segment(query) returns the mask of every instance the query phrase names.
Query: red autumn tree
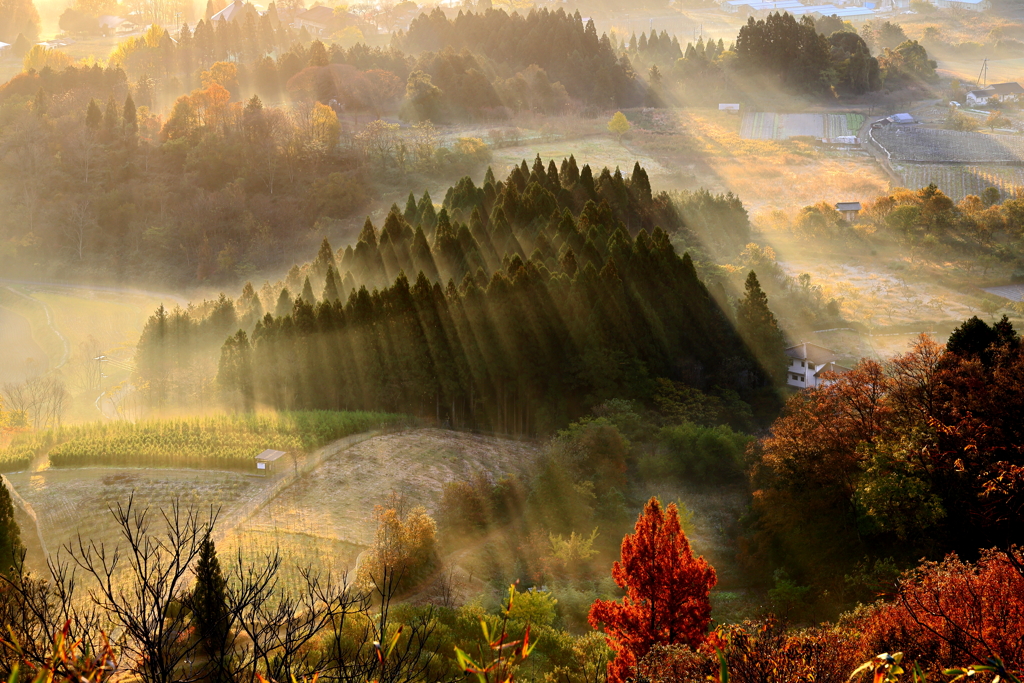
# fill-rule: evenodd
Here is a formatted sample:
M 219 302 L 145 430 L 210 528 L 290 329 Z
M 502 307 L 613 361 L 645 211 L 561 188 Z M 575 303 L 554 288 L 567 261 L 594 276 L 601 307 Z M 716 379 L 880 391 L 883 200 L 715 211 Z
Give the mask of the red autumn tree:
M 589 613 L 589 621 L 595 629 L 603 626 L 609 645 L 617 654 L 608 667 L 608 683 L 623 683 L 632 677 L 638 662 L 656 645 L 684 644 L 696 648 L 705 640 L 710 621 L 711 606 L 709 592 L 717 580 L 714 569 L 701 557 L 695 558 L 680 524 L 677 507 L 672 503 L 663 511 L 658 499 L 651 497 L 635 525 L 635 533 L 624 537 L 621 548 L 621 560 L 613 564 L 612 577 L 627 593 L 621 601 L 596 600 Z

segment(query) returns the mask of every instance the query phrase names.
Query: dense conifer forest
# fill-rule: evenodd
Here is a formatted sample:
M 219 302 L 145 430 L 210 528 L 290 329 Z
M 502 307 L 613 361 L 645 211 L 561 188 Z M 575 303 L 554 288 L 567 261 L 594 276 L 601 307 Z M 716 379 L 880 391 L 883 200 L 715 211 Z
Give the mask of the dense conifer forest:
M 706 391 L 739 391 L 748 397 L 777 372 L 783 339 L 754 276 L 737 318 L 710 294 L 698 277 L 689 255 L 676 253 L 669 232 L 696 240 L 666 194 L 653 194 L 645 172 L 638 164 L 628 178 L 604 169 L 596 179 L 588 164 L 579 169 L 573 157 L 545 166 L 539 156 L 531 169 L 525 161 L 500 182 L 489 172 L 481 189 L 467 176 L 449 190 L 438 212 L 427 194 L 419 202 L 410 194 L 404 213 L 395 205 L 379 229 L 368 220 L 355 247 L 335 253 L 325 240 L 314 262 L 290 275 L 291 285 L 258 293 L 248 284 L 237 303 L 223 298 L 191 313 L 158 311 L 148 324 L 139 345 L 138 379 L 148 387 L 153 404 L 186 400 L 189 390 L 178 381 L 197 358 L 216 356 L 216 333 L 231 335 L 220 351 L 218 383 L 227 406 L 250 411 L 255 407 L 355 409 L 372 407 L 433 417 L 436 421 L 513 433 L 547 433 L 611 397 L 652 398 L 658 377 Z M 731 224 L 742 237 L 746 218 L 734 198 L 704 194 L 682 203 L 695 222 Z

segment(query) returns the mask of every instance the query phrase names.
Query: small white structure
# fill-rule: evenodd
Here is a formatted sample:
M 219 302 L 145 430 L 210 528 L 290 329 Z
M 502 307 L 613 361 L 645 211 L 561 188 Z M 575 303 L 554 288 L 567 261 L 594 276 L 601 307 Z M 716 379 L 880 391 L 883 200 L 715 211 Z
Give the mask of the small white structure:
M 729 113 L 738 114 L 740 111 L 740 104 L 736 103 L 720 103 L 718 106 L 719 111 L 724 111 Z
M 268 449 L 255 456 L 256 467 L 257 471 L 262 474 L 267 473 L 273 469 L 273 463 L 286 454 L 286 452 L 272 449 Z
M 836 210 L 843 214 L 844 220 L 851 223 L 855 221 L 862 208 L 860 202 L 840 202 L 835 205 Z
M 786 349 L 785 353 L 791 359 L 787 374 L 787 384 L 799 388 L 814 388 L 828 384 L 828 380 L 824 379 L 822 375 L 827 372 L 843 373 L 850 369 L 839 365 L 835 361 L 839 359 L 831 350 L 812 343 L 803 343 Z
M 890 123 L 897 124 L 911 124 L 916 123 L 916 119 L 909 113 L 897 113 L 886 118 Z

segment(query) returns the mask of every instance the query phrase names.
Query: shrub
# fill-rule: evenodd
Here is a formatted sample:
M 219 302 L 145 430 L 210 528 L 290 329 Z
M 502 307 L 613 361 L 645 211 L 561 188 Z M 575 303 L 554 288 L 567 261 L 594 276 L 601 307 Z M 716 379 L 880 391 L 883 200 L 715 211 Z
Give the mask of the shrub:
M 684 478 L 723 480 L 740 476 L 744 468 L 744 453 L 751 438 L 726 426 L 704 427 L 689 423 L 663 428 L 659 436 L 661 451 L 667 455 L 670 466 L 676 476 Z
M 943 669 L 966 662 L 984 661 L 994 655 L 1010 665 L 1019 666 L 1024 659 L 1024 555 L 1017 549 L 1012 556 L 1004 551 L 986 550 L 975 564 L 964 562 L 954 555 L 949 555 L 941 562 L 927 562 L 901 579 L 895 600 L 873 606 L 863 626 L 863 650 L 867 652 L 904 652 L 907 661 L 919 663 L 926 672 L 939 672 Z

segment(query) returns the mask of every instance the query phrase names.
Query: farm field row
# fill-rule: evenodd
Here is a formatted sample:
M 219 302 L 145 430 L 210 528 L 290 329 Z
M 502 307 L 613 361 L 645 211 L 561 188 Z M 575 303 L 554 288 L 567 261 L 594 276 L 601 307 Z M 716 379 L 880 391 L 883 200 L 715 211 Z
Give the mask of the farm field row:
M 954 200 L 959 201 L 968 195 L 980 195 L 988 187 L 997 187 L 1004 197 L 1024 196 L 1024 167 L 989 165 L 968 166 L 963 165 L 915 164 L 893 164 L 893 168 L 904 180 L 904 186 L 910 189 L 917 189 L 933 183 Z
M 833 138 L 843 136 L 856 136 L 865 118 L 860 114 L 821 114 L 815 113 L 793 114 L 780 114 L 768 112 L 749 112 L 744 114 L 740 130 L 740 136 L 746 139 L 781 140 L 801 136 L 820 138 Z
M 8 446 L 0 451 L 0 471 L 24 470 L 34 457 L 48 453 L 50 464 L 56 467 L 110 466 L 250 470 L 253 456 L 268 448 L 290 452 L 310 451 L 331 441 L 353 434 L 399 423 L 404 418 L 393 414 L 370 412 L 305 411 L 292 413 L 245 415 L 227 415 L 198 418 L 155 420 L 133 423 L 125 421 L 99 422 L 62 428 L 54 431 L 17 434 Z

